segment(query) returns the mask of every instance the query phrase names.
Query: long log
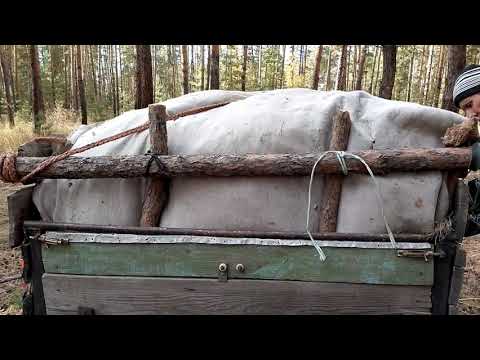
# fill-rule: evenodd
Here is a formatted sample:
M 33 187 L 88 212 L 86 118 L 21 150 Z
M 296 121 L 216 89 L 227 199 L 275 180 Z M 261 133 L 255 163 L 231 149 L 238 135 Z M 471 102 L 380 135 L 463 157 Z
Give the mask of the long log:
M 304 176 L 309 175 L 314 164 L 321 154 L 307 154 L 231 155 L 170 155 L 158 156 L 161 166 L 153 163 L 149 172 L 149 176 L 169 177 L 190 176 L 214 176 L 218 177 L 235 176 Z M 353 152 L 367 163 L 376 175 L 383 175 L 393 172 L 409 172 L 438 170 L 442 171 L 463 170 L 468 169 L 471 159 L 471 148 L 438 148 L 436 149 L 416 149 L 368 151 Z M 73 156 L 55 164 L 38 174 L 35 178 L 70 179 L 97 178 L 129 178 L 145 176 L 146 167 L 150 159 L 149 155 L 138 155 L 134 156 L 102 156 L 85 158 Z M 316 174 L 341 174 L 342 170 L 335 155 L 330 153 L 317 165 Z M 46 158 L 25 158 L 19 157 L 16 161 L 18 175 L 23 176 L 31 171 Z M 367 172 L 363 165 L 356 159 L 346 158 L 348 172 L 366 174 Z
M 339 175 L 333 174 L 325 177 L 325 185 L 320 210 L 319 232 L 336 232 L 338 211 L 341 195 L 344 175 Z M 332 131 L 329 150 L 338 151 L 345 151 L 348 145 L 351 126 L 350 114 L 346 112 L 339 112 L 333 119 Z
M 76 232 L 118 234 L 155 235 L 179 235 L 202 236 L 220 237 L 243 238 L 275 239 L 294 240 L 309 240 L 308 235 L 304 232 L 280 231 L 249 231 L 202 229 L 151 227 L 132 227 L 105 225 L 73 224 L 74 223 L 54 223 L 28 220 L 24 222 L 25 229 L 35 229 L 47 231 Z M 385 242 L 390 242 L 388 234 L 352 233 L 312 233 L 313 239 L 318 240 L 346 241 Z M 427 242 L 431 241 L 431 236 L 420 234 L 396 234 L 395 238 L 397 242 Z
M 140 226 L 156 226 L 160 221 L 161 214 L 168 200 L 168 179 L 152 178 L 147 183 L 140 222 Z M 166 107 L 163 105 L 152 105 L 149 105 L 150 135 L 151 151 L 152 155 L 164 155 L 168 154 L 166 121 L 167 119 Z

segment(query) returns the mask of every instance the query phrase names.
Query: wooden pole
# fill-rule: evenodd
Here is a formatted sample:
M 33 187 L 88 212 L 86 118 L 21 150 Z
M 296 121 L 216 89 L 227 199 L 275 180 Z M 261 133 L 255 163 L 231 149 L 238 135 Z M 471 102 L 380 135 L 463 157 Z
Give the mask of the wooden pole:
M 147 184 L 140 223 L 140 226 L 157 226 L 160 220 L 161 214 L 168 200 L 168 186 L 167 179 L 153 178 Z M 166 124 L 167 116 L 165 105 L 149 105 L 150 135 L 151 152 L 153 156 L 158 155 L 167 155 L 168 153 Z
M 343 179 L 344 175 L 333 174 L 325 177 L 325 185 L 321 204 L 319 230 L 321 232 L 335 232 L 337 225 L 337 216 L 341 195 Z M 339 112 L 334 118 L 332 127 L 332 131 L 329 150 L 340 151 L 346 151 L 348 145 L 351 126 L 351 120 L 348 112 Z
M 307 154 L 279 154 L 259 155 L 255 154 L 235 155 L 159 155 L 160 167 L 154 162 L 151 167 L 149 174 L 155 177 L 204 176 L 224 177 L 229 176 L 309 176 L 313 166 L 321 153 L 311 153 Z M 471 148 L 438 148 L 434 149 L 368 150 L 351 153 L 362 158 L 368 164 L 375 175 L 383 175 L 393 172 L 438 171 L 467 170 L 471 160 Z M 151 157 L 147 155 L 134 155 L 132 156 L 107 156 L 85 157 L 72 156 L 52 165 L 32 178 L 72 179 L 93 178 L 125 178 L 144 177 L 147 165 Z M 317 166 L 316 174 L 342 174 L 342 170 L 334 154 L 327 154 Z M 17 175 L 22 177 L 28 174 L 48 158 L 17 157 L 16 162 Z M 352 158 L 345 158 L 348 171 L 354 173 L 369 174 L 362 163 Z
M 96 225 L 65 223 L 57 223 L 27 220 L 23 224 L 25 229 L 36 230 L 50 231 L 96 233 L 121 234 L 156 235 L 177 235 L 200 236 L 222 237 L 243 238 L 277 239 L 290 240 L 310 239 L 306 232 L 276 231 L 226 230 L 179 228 L 151 227 L 130 227 L 106 225 Z M 351 233 L 312 233 L 312 237 L 316 240 L 347 241 L 377 242 L 389 242 L 389 234 Z M 395 234 L 395 238 L 397 242 L 428 242 L 433 241 L 429 234 Z

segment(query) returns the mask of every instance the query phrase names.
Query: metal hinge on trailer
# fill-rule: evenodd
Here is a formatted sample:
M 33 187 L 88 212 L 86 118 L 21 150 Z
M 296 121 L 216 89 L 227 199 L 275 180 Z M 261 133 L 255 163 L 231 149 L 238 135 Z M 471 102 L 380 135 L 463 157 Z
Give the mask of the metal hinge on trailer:
M 39 242 L 48 246 L 51 245 L 67 245 L 70 243 L 69 240 L 63 239 L 48 239 L 45 235 L 41 235 L 37 238 Z
M 437 252 L 429 250 L 398 250 L 397 253 L 397 257 L 402 257 L 423 258 L 427 263 L 431 258 L 436 257 L 443 258 L 447 255 L 446 254 L 445 252 L 441 250 Z

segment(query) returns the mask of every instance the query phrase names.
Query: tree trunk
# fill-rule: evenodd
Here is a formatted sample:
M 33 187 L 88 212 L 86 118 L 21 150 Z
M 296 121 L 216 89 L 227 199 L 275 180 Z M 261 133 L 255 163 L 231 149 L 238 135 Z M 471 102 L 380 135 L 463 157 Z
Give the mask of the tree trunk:
M 7 107 L 9 124 L 12 129 L 15 125 L 15 121 L 13 101 L 11 93 L 12 86 L 11 81 L 8 61 L 6 53 L 4 46 L 0 46 L 0 63 L 2 70 L 4 86 L 5 91 L 5 95 L 7 103 Z
M 64 101 L 63 108 L 66 109 L 70 109 L 71 105 L 70 104 L 70 99 L 69 72 L 69 64 L 68 59 L 69 61 L 68 46 L 63 45 L 64 59 Z
M 347 52 L 347 45 L 342 45 L 342 47 L 339 65 L 339 69 L 337 79 L 337 85 L 336 89 L 339 90 L 344 91 L 346 88 L 346 72 Z
M 33 116 L 34 130 L 35 134 L 39 134 L 41 132 L 42 126 L 45 122 L 45 117 L 43 96 L 41 87 L 40 66 L 38 58 L 37 45 L 29 45 L 30 52 L 30 56 L 32 73 L 32 84 Z
M 120 79 L 119 86 L 120 84 L 119 95 L 119 102 L 120 110 L 123 110 L 124 92 L 124 80 L 122 62 L 122 49 L 120 45 L 119 45 L 118 49 L 119 55 L 119 75 Z
M 259 46 L 258 57 L 258 71 L 257 80 L 257 84 L 261 89 L 262 87 L 262 45 Z
M 413 70 L 415 55 L 416 49 L 414 46 L 414 48 L 410 62 L 409 70 L 408 83 L 407 96 L 406 101 L 409 102 L 410 102 L 411 96 L 411 87 L 413 79 Z
M 17 46 L 15 45 L 13 45 L 14 61 L 14 79 L 16 92 L 19 102 L 21 101 L 19 81 L 18 72 L 18 63 Z M 14 110 L 16 113 L 17 109 L 17 103 L 15 100 L 14 106 Z
M 365 63 L 367 50 L 367 45 L 364 45 L 363 49 L 361 52 L 358 69 L 356 79 L 355 90 L 362 90 L 362 82 L 363 80 Z
M 451 110 L 449 111 L 457 112 L 458 111 L 454 104 L 453 99 L 453 90 L 456 79 L 466 65 L 466 45 L 448 45 L 448 54 L 447 61 L 448 65 L 444 91 L 442 103 L 442 109 Z
M 189 91 L 189 71 L 188 56 L 188 52 L 187 45 L 182 45 L 182 57 L 183 63 L 182 61 L 183 67 L 182 66 L 183 74 L 183 93 L 188 95 Z
M 380 71 L 380 67 L 381 61 L 383 58 L 383 51 L 379 51 L 377 63 L 377 65 L 375 79 L 374 90 L 375 94 L 378 94 L 379 92 L 379 88 L 378 84 Z
M 195 59 L 194 52 L 195 54 L 194 48 L 195 50 L 195 45 L 191 45 L 191 49 L 190 54 L 191 52 L 190 63 L 190 75 L 189 88 L 189 92 L 195 91 L 194 85 L 195 83 Z
M 242 70 L 241 85 L 242 91 L 245 91 L 246 87 L 246 73 L 247 65 L 248 49 L 248 45 L 244 45 L 243 48 L 243 61 Z
M 119 46 L 121 45 L 114 45 L 115 63 L 115 86 L 116 92 L 115 90 L 116 98 L 116 110 L 118 116 L 120 113 L 120 104 L 119 85 L 119 81 L 118 62 L 118 54 Z M 155 80 L 155 75 L 154 78 Z
M 55 45 L 50 45 L 49 47 L 50 59 L 50 63 L 51 81 L 52 101 L 53 108 L 57 107 L 56 106 L 55 83 L 56 72 L 55 69 L 55 65 L 54 60 L 55 62 L 54 46 L 57 46 Z
M 379 47 L 375 46 L 374 59 L 373 58 L 372 70 L 370 80 L 369 93 L 373 95 L 374 89 L 375 70 L 377 62 L 378 52 L 378 48 Z
M 209 90 L 210 90 L 210 81 L 211 63 L 211 45 L 208 45 L 207 48 L 207 76 L 206 89 Z
M 323 50 L 323 46 L 321 45 L 319 45 L 317 52 L 315 64 L 314 74 L 313 76 L 312 89 L 317 90 L 318 90 L 318 86 L 320 74 L 320 69 L 322 54 Z
M 440 55 L 440 60 L 438 68 L 437 77 L 434 96 L 433 105 L 434 107 L 438 107 L 439 103 L 442 83 L 442 80 L 444 71 L 445 55 L 444 46 L 441 46 Z
M 81 121 L 83 125 L 87 125 L 87 108 L 84 83 L 82 69 L 82 56 L 81 49 L 80 45 L 77 45 L 76 48 L 77 75 L 79 92 L 80 103 L 81 113 Z
M 158 70 L 157 53 L 157 49 L 156 45 L 152 45 L 153 52 L 152 61 L 152 78 L 153 92 L 153 96 L 154 102 L 156 101 L 157 87 L 157 74 Z
M 15 67 L 16 66 L 15 45 L 13 45 L 12 48 L 12 52 L 11 56 L 9 55 L 8 67 L 11 86 L 12 94 L 13 112 L 16 113 L 17 109 L 17 90 L 18 92 L 17 82 L 13 79 L 15 79 L 13 70 L 12 69 L 12 61 Z
M 98 77 L 98 98 L 101 102 L 103 98 L 104 88 L 104 75 L 102 63 L 102 47 L 101 45 L 97 45 L 98 65 L 98 71 L 97 69 Z
M 285 69 L 285 59 L 286 49 L 286 45 L 283 45 L 282 60 L 281 68 L 280 83 L 280 88 L 284 88 Z
M 96 102 L 97 100 L 97 79 L 95 69 L 94 58 L 93 54 L 92 47 L 93 46 L 89 45 L 89 55 L 91 67 L 91 73 L 94 90 L 94 98 Z
M 358 46 L 356 45 L 354 45 L 354 53 L 352 69 L 352 81 L 350 89 L 353 90 L 355 90 L 356 84 L 356 80 L 358 65 L 358 61 L 359 55 Z
M 219 75 L 219 45 L 212 45 L 211 64 L 211 89 L 219 89 L 219 80 L 220 82 Z
M 201 90 L 204 91 L 205 89 L 205 46 L 203 45 L 201 45 Z
M 396 45 L 383 45 L 383 71 L 379 94 L 380 97 L 388 99 L 391 99 L 394 85 L 396 69 L 396 54 L 397 50 Z
M 432 67 L 433 61 L 433 57 L 434 45 L 431 45 L 430 48 L 428 59 L 428 71 L 425 82 L 424 81 L 423 94 L 423 99 L 422 103 L 428 105 L 428 98 L 430 86 L 431 76 Z
M 107 60 L 108 62 L 107 67 L 108 65 L 108 70 L 109 86 L 112 102 L 112 108 L 113 116 L 117 116 L 117 106 L 116 99 L 117 101 L 116 92 L 116 88 L 114 72 L 114 45 L 108 45 L 108 55 Z
M 152 67 L 150 45 L 136 45 L 136 92 L 135 109 L 145 108 L 149 105 L 153 103 L 153 92 L 152 71 Z
M 71 96 L 73 109 L 78 112 L 79 108 L 78 95 L 77 88 L 78 90 L 77 81 L 76 66 L 74 45 L 70 45 L 70 51 L 71 83 Z
M 348 91 L 349 89 L 349 73 L 351 48 L 351 46 L 347 45 L 347 52 L 345 70 L 345 88 L 344 90 Z
M 331 89 L 331 66 L 332 54 L 333 50 L 332 46 L 329 46 L 329 56 L 327 66 L 327 72 L 326 81 L 325 90 L 328 91 Z

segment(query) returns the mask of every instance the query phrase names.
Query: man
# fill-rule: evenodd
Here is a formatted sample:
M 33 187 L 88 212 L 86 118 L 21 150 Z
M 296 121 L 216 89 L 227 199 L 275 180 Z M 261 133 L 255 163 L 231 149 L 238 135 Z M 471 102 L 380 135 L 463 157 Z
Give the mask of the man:
M 455 83 L 453 91 L 453 98 L 455 106 L 463 111 L 466 117 L 471 118 L 480 116 L 480 65 L 468 65 L 458 77 Z
M 454 85 L 453 94 L 454 105 L 462 110 L 467 118 L 474 121 L 476 126 L 478 116 L 480 118 L 480 65 L 468 65 L 458 77 Z M 480 179 L 475 178 L 467 183 L 472 200 L 469 207 L 469 214 L 465 236 L 472 236 L 480 233 Z M 480 145 L 477 141 L 472 147 L 472 158 L 470 170 L 475 171 L 480 170 Z

